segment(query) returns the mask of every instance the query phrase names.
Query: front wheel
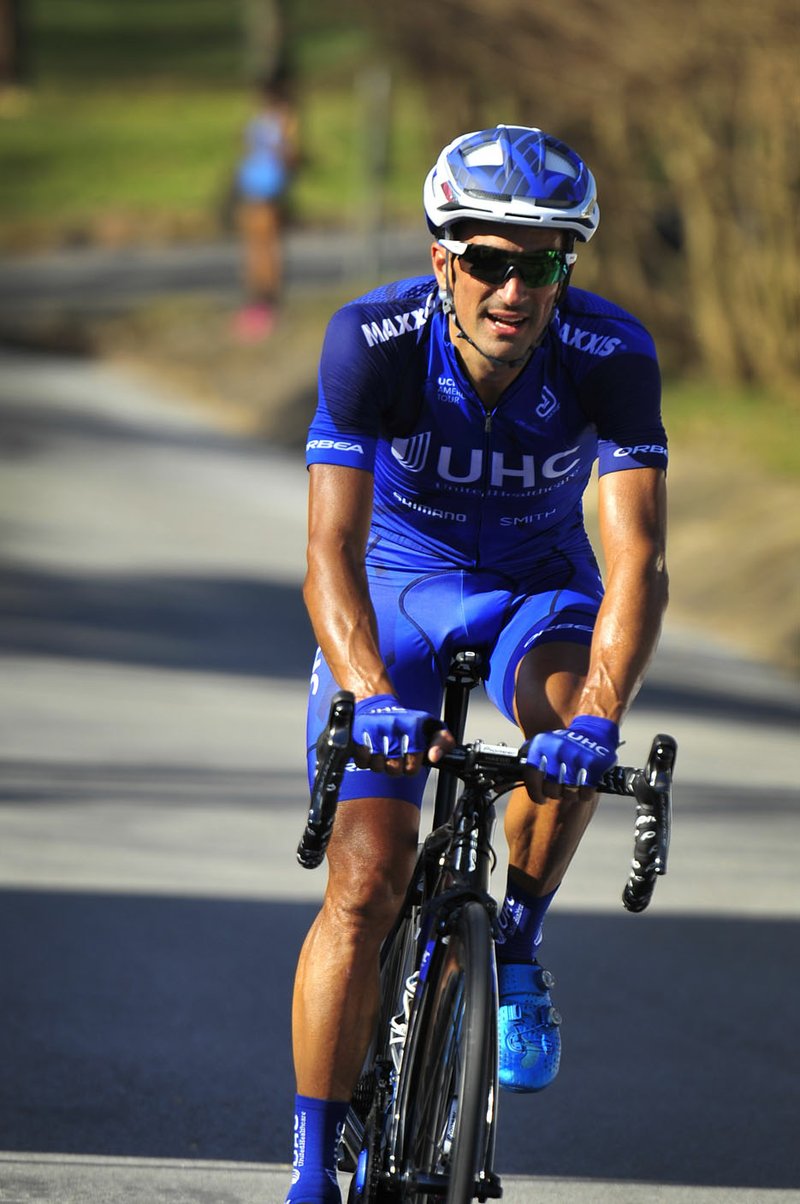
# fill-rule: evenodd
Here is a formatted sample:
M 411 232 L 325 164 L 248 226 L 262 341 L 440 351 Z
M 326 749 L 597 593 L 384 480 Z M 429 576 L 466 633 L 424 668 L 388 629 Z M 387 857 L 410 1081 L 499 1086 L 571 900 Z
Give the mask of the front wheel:
M 475 1194 L 478 1181 L 491 1174 L 496 1100 L 496 995 L 492 937 L 488 915 L 479 903 L 470 901 L 455 916 L 448 935 L 437 938 L 417 1011 L 413 1019 L 403 1067 L 400 1106 L 404 1110 L 402 1151 L 404 1198 L 417 1204 L 428 1204 L 432 1193 L 446 1198 L 447 1204 L 468 1204 Z

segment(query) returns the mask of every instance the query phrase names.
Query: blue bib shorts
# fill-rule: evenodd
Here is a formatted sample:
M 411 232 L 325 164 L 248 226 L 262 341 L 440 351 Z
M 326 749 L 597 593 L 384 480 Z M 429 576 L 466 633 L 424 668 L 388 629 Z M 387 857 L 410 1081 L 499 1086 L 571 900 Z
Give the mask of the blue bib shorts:
M 440 715 L 446 677 L 453 654 L 465 648 L 481 650 L 488 666 L 485 684 L 486 694 L 501 713 L 514 723 L 514 693 L 518 666 L 529 650 L 547 642 L 560 641 L 589 645 L 602 595 L 601 575 L 587 542 L 585 555 L 579 559 L 563 559 L 523 582 L 515 582 L 497 571 L 435 567 L 435 561 L 420 571 L 419 556 L 413 569 L 400 567 L 400 559 L 408 560 L 408 549 L 390 548 L 384 542 L 367 559 L 369 586 L 378 624 L 380 650 L 400 702 L 410 707 Z M 427 769 L 414 776 L 390 776 L 360 769 L 350 762 L 341 787 L 340 800 L 377 797 L 404 799 L 420 807 L 427 778 Z M 309 783 L 313 781 L 316 741 L 326 724 L 331 701 L 338 688 L 319 649 L 313 665 L 308 706 L 307 737 Z M 555 571 L 569 583 L 555 588 L 549 579 Z

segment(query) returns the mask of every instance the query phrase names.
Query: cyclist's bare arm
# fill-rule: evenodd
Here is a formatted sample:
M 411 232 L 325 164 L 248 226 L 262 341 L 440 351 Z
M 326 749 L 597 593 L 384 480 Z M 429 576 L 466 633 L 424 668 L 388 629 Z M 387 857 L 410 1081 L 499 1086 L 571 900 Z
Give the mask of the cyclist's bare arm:
M 304 598 L 317 640 L 335 679 L 341 687 L 350 690 L 357 699 L 380 693 L 392 693 L 392 687 L 378 649 L 376 619 L 369 595 L 364 559 L 372 509 L 373 475 L 363 470 L 334 465 L 314 464 L 309 468 L 309 530 Z
M 308 566 L 304 587 L 304 597 L 316 638 L 335 679 L 341 687 L 352 692 L 357 700 L 383 694 L 394 694 L 394 689 L 379 652 L 376 619 L 370 598 L 364 560 L 372 510 L 373 476 L 367 471 L 335 465 L 314 464 L 310 467 Z M 386 768 L 411 773 L 419 771 L 425 754 L 407 754 L 402 765 L 390 761 Z M 431 746 L 431 760 L 438 760 L 439 750 L 451 747 L 452 738 L 438 735 Z M 372 768 L 379 768 L 372 757 Z
M 661 469 L 643 468 L 605 474 L 599 481 L 599 523 L 606 570 L 606 589 L 594 630 L 588 674 L 580 697 L 579 712 L 601 716 L 619 724 L 637 693 L 657 645 L 668 597 L 668 580 L 666 566 L 666 498 L 665 475 Z
M 570 721 L 577 716 L 595 716 L 618 727 L 637 692 L 656 646 L 667 601 L 667 578 L 665 562 L 666 504 L 664 474 L 660 469 L 645 468 L 606 474 L 600 478 L 599 495 L 600 530 L 605 563 L 606 590 L 595 625 L 588 665 L 584 670 L 585 659 L 561 664 L 561 688 L 569 684 L 571 672 L 577 687 L 573 696 Z M 517 705 L 519 715 L 525 715 L 542 683 L 536 677 L 536 664 L 522 664 L 518 681 Z M 574 797 L 576 787 L 559 783 L 551 773 L 541 777 L 534 768 L 528 786 L 534 798 L 541 791 L 551 798 Z M 593 796 L 592 786 L 578 787 L 579 798 L 588 803 Z

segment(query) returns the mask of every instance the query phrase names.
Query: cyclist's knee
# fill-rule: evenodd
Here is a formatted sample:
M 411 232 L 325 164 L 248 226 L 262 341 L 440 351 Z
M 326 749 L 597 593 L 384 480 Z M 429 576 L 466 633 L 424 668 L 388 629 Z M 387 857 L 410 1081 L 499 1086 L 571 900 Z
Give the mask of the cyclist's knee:
M 416 856 L 419 820 L 419 810 L 411 805 L 392 800 L 352 800 L 343 805 L 338 812 L 328 853 L 329 877 L 325 907 L 332 922 L 355 933 L 384 936 L 393 922 L 400 907 Z
M 356 941 L 382 941 L 395 919 L 403 899 L 404 890 L 393 886 L 392 879 L 385 876 L 382 880 L 379 871 L 339 889 L 329 888 L 326 895 L 325 908 L 331 921 L 340 931 L 349 933 Z

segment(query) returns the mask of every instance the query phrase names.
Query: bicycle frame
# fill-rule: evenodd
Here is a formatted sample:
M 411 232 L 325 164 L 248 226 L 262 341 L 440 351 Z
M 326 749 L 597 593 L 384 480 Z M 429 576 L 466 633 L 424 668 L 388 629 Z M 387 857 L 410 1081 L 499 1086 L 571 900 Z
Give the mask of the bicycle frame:
M 449 914 L 467 899 L 475 899 L 484 906 L 494 927 L 497 905 L 489 891 L 490 877 L 494 859 L 492 840 L 496 817 L 494 798 L 484 790 L 464 789 L 455 805 L 452 815 L 441 825 L 430 832 L 422 843 L 403 904 L 392 928 L 383 943 L 381 954 L 381 969 L 385 968 L 404 929 L 413 926 L 413 955 L 409 949 L 404 959 L 411 966 L 422 966 L 430 955 L 433 941 L 432 932 L 439 936 L 446 931 Z
M 416 1172 L 411 1180 L 401 1161 L 408 1142 L 406 1097 L 400 1074 L 405 1048 L 412 1050 L 420 1032 L 426 969 L 433 959 L 435 947 L 448 933 L 452 922 L 467 901 L 477 902 L 485 909 L 494 939 L 497 907 L 488 889 L 494 856 L 491 844 L 496 815 L 492 790 L 488 784 L 464 788 L 446 822 L 433 829 L 423 842 L 401 911 L 382 948 L 381 965 L 384 978 L 384 996 L 376 1048 L 368 1059 L 372 1081 L 360 1084 L 360 1095 L 345 1124 L 343 1143 L 352 1170 L 362 1150 L 365 1132 L 365 1106 L 374 1107 L 378 1117 L 386 1118 L 381 1151 L 383 1162 L 379 1171 L 384 1190 L 442 1194 L 442 1182 L 435 1176 Z M 497 1099 L 496 1058 L 492 1058 L 490 1093 L 493 1111 L 487 1127 L 485 1164 L 478 1180 L 479 1199 L 500 1196 L 500 1182 L 492 1170 Z M 496 978 L 492 959 L 492 1010 L 496 1013 Z M 401 1016 L 405 1016 L 405 1030 L 398 1034 L 402 1027 Z
M 470 693 L 482 681 L 483 659 L 477 650 L 462 650 L 454 655 L 446 681 L 443 711 L 443 721 L 459 745 L 463 741 Z M 437 780 L 432 825 L 434 829 L 444 823 L 453 810 L 459 781 L 458 777 L 446 768 L 441 768 Z

